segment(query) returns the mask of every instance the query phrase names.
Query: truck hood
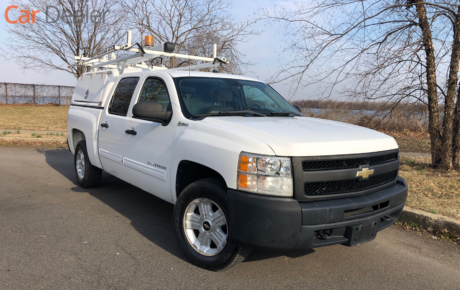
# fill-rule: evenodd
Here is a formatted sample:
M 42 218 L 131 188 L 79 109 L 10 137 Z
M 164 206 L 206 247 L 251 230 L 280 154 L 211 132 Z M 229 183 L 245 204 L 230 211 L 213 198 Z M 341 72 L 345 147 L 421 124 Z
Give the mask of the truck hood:
M 396 141 L 391 137 L 377 131 L 362 127 L 339 122 L 308 117 L 251 117 L 229 116 L 227 117 L 207 117 L 201 121 L 212 127 L 221 129 L 223 134 L 232 133 L 228 135 L 239 135 L 266 143 L 274 152 L 277 156 L 317 156 L 351 154 L 375 152 L 398 148 Z

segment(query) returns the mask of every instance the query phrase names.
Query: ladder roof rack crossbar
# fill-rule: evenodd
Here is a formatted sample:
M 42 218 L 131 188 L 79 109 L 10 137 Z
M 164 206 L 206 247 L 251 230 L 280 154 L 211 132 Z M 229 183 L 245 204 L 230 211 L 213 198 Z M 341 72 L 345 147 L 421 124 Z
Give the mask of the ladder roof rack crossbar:
M 217 57 L 217 45 L 214 43 L 213 57 L 205 57 L 173 53 L 175 44 L 166 42 L 153 47 L 143 47 L 138 43 L 131 44 L 131 32 L 128 30 L 128 41 L 125 45 L 111 47 L 105 52 L 93 57 L 75 56 L 75 63 L 69 66 L 69 68 L 80 66 L 90 67 L 92 69 L 103 68 L 117 68 L 122 74 L 125 67 L 134 66 L 149 68 L 153 70 L 166 70 L 165 66 L 149 66 L 144 63 L 159 57 L 171 57 L 202 61 L 207 63 L 197 65 L 168 69 L 173 71 L 190 70 L 196 70 L 208 68 L 216 68 L 224 64 L 228 64 L 229 62 L 226 58 L 222 57 L 221 58 Z M 134 52 L 134 54 L 117 57 L 115 53 L 118 51 Z

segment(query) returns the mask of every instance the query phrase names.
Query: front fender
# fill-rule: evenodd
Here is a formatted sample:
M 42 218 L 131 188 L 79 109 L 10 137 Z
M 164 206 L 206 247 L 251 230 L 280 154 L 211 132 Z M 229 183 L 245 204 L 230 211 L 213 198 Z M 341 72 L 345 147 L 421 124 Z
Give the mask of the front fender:
M 173 201 L 175 204 L 176 196 L 175 187 L 179 163 L 184 160 L 195 162 L 208 167 L 219 173 L 224 179 L 228 188 L 236 189 L 238 158 L 241 151 L 266 155 L 274 155 L 273 150 L 266 144 L 257 140 L 253 139 L 230 132 L 195 121 L 187 120 L 189 127 L 178 127 L 176 134 L 176 142 L 171 167 L 171 189 Z

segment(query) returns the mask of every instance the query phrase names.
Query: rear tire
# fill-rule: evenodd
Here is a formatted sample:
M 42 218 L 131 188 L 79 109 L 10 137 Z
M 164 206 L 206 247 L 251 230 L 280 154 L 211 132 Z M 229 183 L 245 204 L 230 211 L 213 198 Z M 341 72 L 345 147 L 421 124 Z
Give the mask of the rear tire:
M 226 192 L 225 188 L 217 179 L 209 178 L 194 182 L 185 188 L 180 195 L 174 207 L 174 224 L 176 236 L 182 249 L 192 264 L 205 269 L 216 271 L 227 269 L 240 263 L 250 254 L 251 248 L 239 246 L 233 243 L 231 237 L 231 229 L 228 224 L 229 219 Z
M 86 142 L 81 140 L 77 145 L 75 151 L 74 162 L 77 181 L 80 186 L 84 188 L 88 188 L 95 187 L 99 185 L 102 173 L 102 169 L 96 167 L 92 165 L 89 159 L 87 151 Z

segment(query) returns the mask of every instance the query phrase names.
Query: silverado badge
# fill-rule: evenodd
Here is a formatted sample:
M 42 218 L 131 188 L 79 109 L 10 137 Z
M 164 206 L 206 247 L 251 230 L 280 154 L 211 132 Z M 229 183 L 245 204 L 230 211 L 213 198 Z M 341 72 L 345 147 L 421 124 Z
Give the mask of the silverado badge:
M 360 167 L 362 170 L 357 172 L 356 178 L 357 177 L 362 177 L 362 179 L 368 179 L 370 175 L 372 175 L 374 173 L 374 169 L 370 170 L 369 169 L 369 168 L 360 166 Z

